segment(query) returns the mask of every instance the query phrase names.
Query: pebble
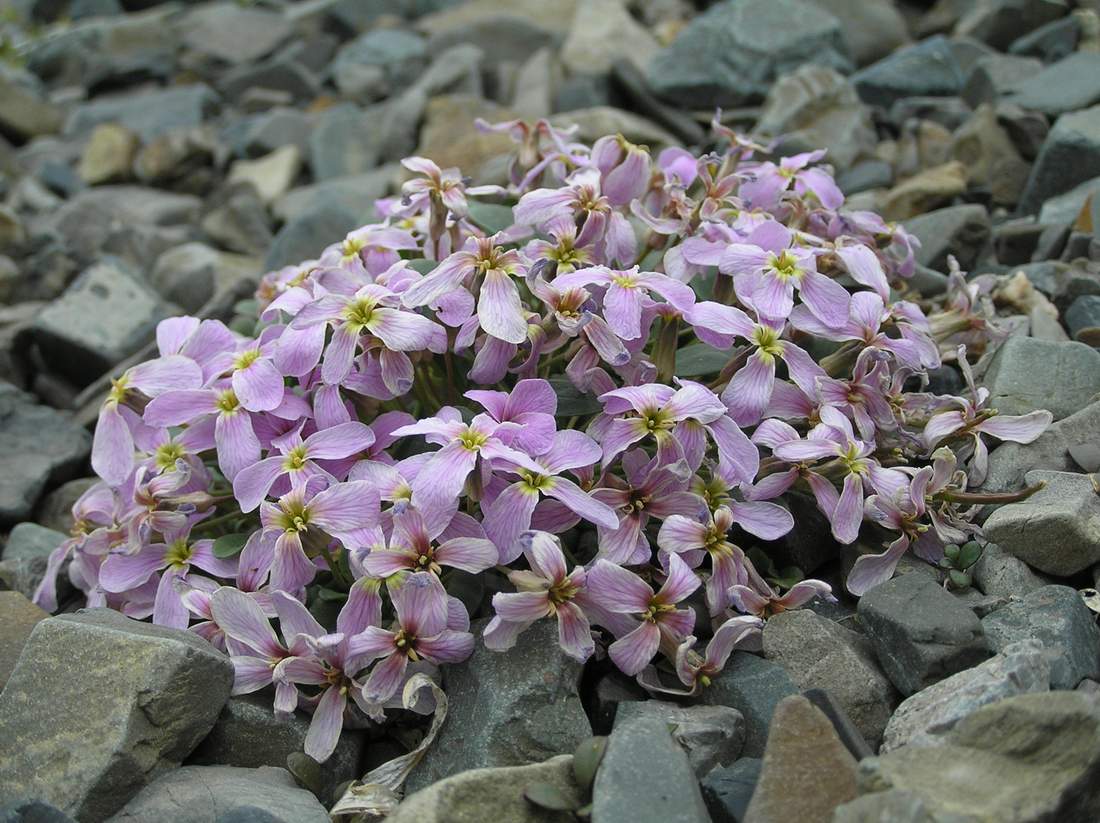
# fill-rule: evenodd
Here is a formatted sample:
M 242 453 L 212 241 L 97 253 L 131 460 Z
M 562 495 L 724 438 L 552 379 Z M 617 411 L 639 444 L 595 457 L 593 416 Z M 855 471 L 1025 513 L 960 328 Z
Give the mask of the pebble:
M 1020 415 L 1039 409 L 1050 410 L 1057 421 L 1085 407 L 1100 390 L 1100 353 L 1090 347 L 1078 342 L 1057 343 L 1015 336 L 1005 341 L 994 356 L 984 377 L 984 382 L 991 392 L 988 406 L 1006 415 Z
M 1082 181 L 1100 175 L 1100 105 L 1063 115 L 1054 124 L 1041 148 L 1019 206 L 1020 212 L 1027 214 L 1038 212 L 1045 201 L 1052 197 L 1070 191 Z M 1041 215 L 1041 222 L 1051 222 Z
M 66 534 L 29 522 L 22 522 L 14 526 L 0 555 L 0 577 L 10 589 L 31 598 L 45 572 L 49 554 L 67 538 Z
M 855 73 L 852 79 L 861 98 L 870 104 L 887 108 L 900 98 L 926 95 L 949 96 L 958 94 L 965 80 L 965 75 L 948 40 L 941 36 L 935 36 L 914 45 L 902 48 Z
M 112 123 L 103 123 L 95 127 L 81 158 L 78 172 L 82 181 L 90 185 L 123 181 L 131 176 L 133 160 L 139 145 L 138 137 L 125 127 Z
M 707 705 L 726 706 L 740 711 L 746 720 L 746 733 L 742 756 L 759 757 L 763 753 L 772 717 L 776 707 L 783 698 L 799 692 L 798 688 L 782 666 L 751 653 L 735 651 L 722 672 L 700 696 L 700 702 Z
M 745 732 L 745 719 L 737 710 L 722 706 L 684 706 L 659 700 L 623 701 L 617 708 L 614 729 L 644 718 L 656 717 L 667 724 L 674 738 L 685 750 L 696 775 L 701 778 L 719 766 L 728 766 L 738 759 L 744 744 Z
M 136 134 L 144 142 L 173 130 L 197 127 L 217 106 L 217 97 L 209 87 L 202 83 L 134 94 L 130 93 L 114 97 L 103 97 L 77 106 L 69 116 L 64 129 L 66 135 L 77 135 L 89 132 L 98 124 L 111 122 L 118 123 Z
M 0 591 L 0 691 L 2 691 L 15 668 L 18 659 L 37 624 L 50 616 L 21 593 L 16 591 Z
M 264 270 L 272 270 L 314 258 L 327 245 L 342 239 L 351 230 L 363 225 L 358 212 L 338 203 L 325 203 L 316 210 L 302 214 L 290 220 L 278 231 L 270 245 L 264 264 Z
M 758 758 L 742 757 L 730 766 L 716 768 L 701 780 L 701 790 L 713 823 L 744 823 L 747 810 L 759 779 L 763 761 Z
M 237 160 L 231 166 L 227 180 L 229 184 L 247 182 L 254 186 L 264 204 L 270 204 L 285 194 L 292 188 L 302 166 L 302 152 L 296 145 L 288 144 L 273 151 L 269 154 L 254 160 Z
M 292 34 L 292 27 L 284 15 L 254 7 L 243 7 L 238 3 L 220 2 L 203 5 L 188 12 L 178 25 L 184 45 L 191 50 L 229 64 L 241 64 L 255 61 L 269 54 Z
M 948 255 L 954 256 L 963 270 L 972 269 L 990 240 L 991 234 L 991 223 L 987 210 L 979 204 L 965 204 L 932 211 L 906 221 L 906 229 L 920 240 L 921 246 L 917 253 L 917 262 L 937 270 L 946 271 Z

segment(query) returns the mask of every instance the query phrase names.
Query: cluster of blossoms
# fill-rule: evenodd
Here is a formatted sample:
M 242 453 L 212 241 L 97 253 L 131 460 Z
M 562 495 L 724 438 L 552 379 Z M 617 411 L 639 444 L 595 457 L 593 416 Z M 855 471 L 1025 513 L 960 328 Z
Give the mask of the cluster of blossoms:
M 969 516 L 986 458 L 985 436 L 1028 443 L 1050 422 L 1049 413 L 999 417 L 970 379 L 966 353 L 995 333 L 987 299 L 957 271 L 940 305 L 904 299 L 914 266 L 914 238 L 871 213 L 849 211 L 819 152 L 770 162 L 762 148 L 717 126 L 722 152 L 696 156 L 675 147 L 656 156 L 616 135 L 586 147 L 547 123 L 482 125 L 511 134 L 519 144 L 508 187 L 470 188 L 458 172 L 412 157 L 402 197 L 378 202 L 381 221 L 359 228 L 309 261 L 264 276 L 249 323 L 179 317 L 159 324 L 159 357 L 119 375 L 100 412 L 92 463 L 101 480 L 76 503 L 74 535 L 55 552 L 36 600 L 54 610 L 61 567 L 90 603 L 199 633 L 233 658 L 237 694 L 273 686 L 276 712 L 313 711 L 306 752 L 320 761 L 331 755 L 344 722 L 380 721 L 412 673 L 463 660 L 475 646 L 470 617 L 490 617 L 480 633 L 489 649 L 509 649 L 536 620 L 556 620 L 562 650 L 579 661 L 605 652 L 622 672 L 689 692 L 709 685 L 736 645 L 751 645 L 768 617 L 831 593 L 824 581 L 777 579 L 750 559 L 796 527 L 788 501 L 799 494 L 815 502 L 838 544 L 863 543 L 845 585 L 857 595 L 889 577 L 906 550 L 937 563 L 947 545 L 977 533 Z M 923 376 L 943 358 L 957 358 L 970 384 L 966 398 L 928 393 Z M 451 592 L 468 575 L 479 575 L 489 596 L 460 599 Z

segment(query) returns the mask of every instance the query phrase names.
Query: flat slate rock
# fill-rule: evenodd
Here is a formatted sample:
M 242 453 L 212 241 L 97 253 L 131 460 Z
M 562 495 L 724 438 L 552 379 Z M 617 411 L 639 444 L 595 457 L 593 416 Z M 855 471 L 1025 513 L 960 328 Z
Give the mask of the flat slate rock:
M 799 689 L 782 666 L 751 653 L 735 651 L 720 675 L 700 695 L 699 702 L 710 705 L 720 705 L 735 708 L 744 715 L 746 723 L 746 735 L 742 756 L 758 757 L 763 754 L 770 724 L 776 707 L 783 698 L 798 693 Z
M 732 764 L 739 756 L 743 747 L 745 735 L 745 719 L 738 710 L 729 707 L 697 705 L 688 706 L 657 700 L 639 700 L 620 702 L 615 717 L 615 729 L 641 718 L 656 717 L 667 724 L 675 740 L 684 748 L 697 775 L 701 778 L 718 766 Z
M 1043 409 L 1051 411 L 1056 421 L 1083 409 L 1100 390 L 1100 352 L 1081 343 L 1044 341 L 1028 337 L 1010 337 L 1000 346 L 989 365 L 983 381 L 990 391 L 988 406 L 1006 415 L 1017 415 Z

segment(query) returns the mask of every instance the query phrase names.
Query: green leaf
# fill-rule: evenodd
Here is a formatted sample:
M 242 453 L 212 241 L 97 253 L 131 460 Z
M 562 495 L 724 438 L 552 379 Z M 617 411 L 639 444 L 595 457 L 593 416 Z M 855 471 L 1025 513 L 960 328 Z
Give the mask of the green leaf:
M 976 563 L 982 554 L 982 547 L 975 541 L 969 541 L 961 547 L 956 562 L 956 566 L 960 569 L 968 569 Z
M 252 298 L 239 300 L 233 306 L 235 314 L 244 316 L 254 319 L 258 319 L 260 312 L 258 299 Z
M 955 544 L 947 544 L 944 548 L 944 555 L 950 560 L 954 561 L 959 556 L 960 550 L 959 546 Z
M 470 199 L 468 203 L 469 218 L 488 234 L 494 234 L 507 228 L 515 223 L 511 206 L 477 201 Z
M 422 275 L 426 275 L 430 273 L 439 265 L 439 261 L 420 258 L 407 260 L 408 266 Z
M 319 587 L 317 590 L 317 596 L 320 600 L 328 602 L 343 602 L 347 600 L 347 593 L 329 588 Z
M 527 800 L 538 807 L 555 811 L 571 811 L 578 807 L 576 803 L 557 787 L 551 784 L 543 782 L 538 782 L 530 785 L 524 790 L 524 795 Z
M 246 533 L 232 534 L 224 535 L 215 539 L 212 548 L 215 557 L 224 559 L 236 556 L 241 552 L 247 541 L 250 535 Z
M 598 412 L 603 408 L 594 395 L 580 392 L 566 377 L 550 378 L 551 385 L 558 397 L 557 417 L 563 417 L 581 416 Z
M 320 798 L 324 789 L 324 780 L 320 764 L 311 757 L 302 752 L 293 752 L 287 756 L 287 769 L 293 776 L 299 784 Z
M 954 587 L 962 589 L 968 588 L 971 584 L 971 576 L 967 573 L 953 568 L 949 573 L 949 580 Z
M 805 576 L 800 568 L 793 566 L 788 566 L 779 571 L 778 573 L 768 578 L 768 580 L 784 589 L 791 589 L 795 585 L 803 580 Z
M 704 343 L 694 343 L 679 349 L 676 355 L 676 375 L 682 377 L 697 377 L 720 372 L 730 360 L 729 354 L 716 349 Z
M 573 767 L 575 777 L 578 785 L 586 791 L 590 789 L 594 781 L 596 773 L 604 755 L 608 741 L 606 737 L 596 736 L 583 741 L 577 748 L 574 754 Z

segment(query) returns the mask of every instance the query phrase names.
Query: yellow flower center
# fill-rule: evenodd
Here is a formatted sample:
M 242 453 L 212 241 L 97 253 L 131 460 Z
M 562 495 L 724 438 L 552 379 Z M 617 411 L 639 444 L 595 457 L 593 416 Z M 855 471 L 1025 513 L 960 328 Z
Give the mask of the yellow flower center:
M 165 560 L 172 566 L 178 568 L 185 566 L 188 562 L 193 554 L 193 550 L 186 540 L 181 539 L 173 542 L 168 548 L 165 553 Z
M 182 446 L 176 443 L 170 442 L 157 447 L 154 455 L 155 466 L 162 471 L 174 471 L 176 461 L 184 457 L 186 453 Z
M 119 378 L 111 380 L 111 388 L 108 395 L 108 401 L 118 403 L 124 402 L 128 389 L 129 378 L 128 374 L 123 373 Z
M 488 436 L 477 431 L 471 428 L 467 428 L 466 431 L 461 434 L 458 439 L 462 446 L 469 451 L 478 451 L 483 444 L 488 441 Z
M 261 351 L 258 348 L 254 349 L 250 349 L 240 353 L 234 360 L 234 369 L 238 370 L 245 369 L 258 360 L 261 356 Z
M 778 255 L 772 254 L 769 258 L 769 265 L 778 277 L 783 280 L 798 279 L 804 274 L 796 257 L 788 251 L 783 251 Z
M 284 460 L 283 466 L 286 471 L 297 471 L 304 467 L 307 457 L 306 447 L 302 444 L 291 449 L 287 454 Z
M 753 335 L 753 339 L 760 351 L 769 356 L 774 357 L 782 356 L 783 352 L 778 332 L 770 327 L 764 326 L 756 326 Z
M 547 490 L 553 486 L 553 479 L 548 476 L 539 475 L 529 471 L 525 470 L 519 472 L 524 484 L 529 491 L 535 492 Z
M 365 297 L 360 297 L 348 304 L 344 311 L 344 315 L 348 323 L 355 327 L 360 328 L 368 326 L 373 318 L 374 311 L 377 305 L 375 301 Z
M 227 389 L 219 394 L 216 403 L 217 408 L 222 412 L 227 414 L 236 412 L 240 405 L 239 400 L 232 389 Z

